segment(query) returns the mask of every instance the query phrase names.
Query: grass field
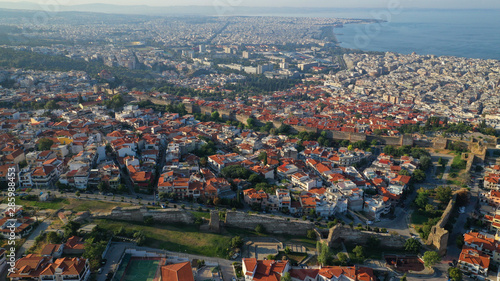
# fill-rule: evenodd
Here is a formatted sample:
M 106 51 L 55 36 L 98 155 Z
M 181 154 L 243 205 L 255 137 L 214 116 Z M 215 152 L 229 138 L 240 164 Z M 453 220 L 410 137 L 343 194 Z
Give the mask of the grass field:
M 127 203 L 110 202 L 90 200 L 80 199 L 69 199 L 69 203 L 65 208 L 76 212 L 87 211 L 97 212 L 101 211 L 109 211 L 115 207 L 119 206 L 120 207 L 129 207 L 134 205 Z
M 424 214 L 423 212 L 414 211 L 411 216 L 411 224 L 417 225 L 421 225 L 428 221 L 429 217 Z
M 376 248 L 365 246 L 363 247 L 365 259 L 374 259 L 378 260 L 383 259 L 383 254 L 408 254 L 403 250 L 405 249 L 393 249 L 377 247 Z M 357 256 L 353 253 L 353 249 L 357 246 L 355 244 L 351 243 L 345 243 L 345 245 L 350 257 L 354 257 Z
M 149 226 L 139 223 L 108 220 L 96 220 L 97 224 L 105 229 L 115 231 L 121 227 L 123 227 L 129 231 L 142 231 L 146 237 L 146 246 L 179 252 L 185 252 L 212 257 L 227 257 L 228 249 L 232 235 L 225 235 L 210 233 L 200 233 L 198 227 L 194 226 L 165 224 Z
M 316 245 L 314 240 L 308 239 L 306 237 L 294 236 L 277 236 L 266 234 L 260 234 L 253 231 L 235 228 L 227 228 L 221 234 L 200 232 L 198 227 L 193 225 L 171 224 L 161 224 L 148 226 L 141 223 L 100 219 L 94 221 L 100 226 L 108 230 L 115 231 L 122 227 L 132 232 L 137 231 L 142 231 L 146 237 L 146 246 L 178 252 L 185 252 L 212 257 L 216 257 L 227 258 L 231 238 L 238 235 L 242 237 L 254 237 L 258 236 L 265 237 L 274 237 L 283 242 L 302 245 L 309 249 L 315 249 Z
M 109 211 L 113 208 L 117 206 L 125 207 L 134 205 L 128 203 L 108 202 L 92 200 L 88 200 L 83 198 L 79 199 L 69 199 L 57 198 L 51 201 L 42 202 L 38 201 L 23 200 L 16 196 L 16 204 L 22 205 L 23 207 L 30 208 L 37 208 L 43 210 L 57 210 L 63 208 L 77 212 L 84 211 Z
M 282 260 L 282 259 L 285 255 L 292 264 L 297 264 L 307 257 L 307 254 L 303 253 L 300 253 L 292 252 L 288 255 L 287 255 L 282 251 L 280 251 L 276 257 L 276 260 Z
M 226 228 L 225 231 L 230 234 L 234 236 L 238 235 L 242 237 L 273 237 L 283 242 L 297 244 L 302 245 L 309 250 L 316 250 L 316 240 L 308 238 L 304 236 L 280 235 L 275 235 L 264 233 L 258 233 L 254 231 L 250 230 L 243 229 L 237 228 Z
M 210 217 L 210 213 L 206 212 L 190 211 L 194 216 L 196 218 L 204 218 L 209 219 Z
M 23 200 L 18 197 L 16 197 L 16 204 L 21 205 L 25 207 L 35 207 L 41 209 L 46 209 L 57 210 L 70 203 L 69 200 L 65 199 L 58 198 L 51 201 L 42 202 L 36 201 Z

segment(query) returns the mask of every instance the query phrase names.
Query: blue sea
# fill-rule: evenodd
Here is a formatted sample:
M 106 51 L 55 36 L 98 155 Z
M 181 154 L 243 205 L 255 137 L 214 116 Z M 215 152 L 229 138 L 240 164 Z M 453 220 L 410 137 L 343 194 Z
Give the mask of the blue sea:
M 370 51 L 392 51 L 405 54 L 412 53 L 457 56 L 462 57 L 500 60 L 500 10 L 406 10 L 402 9 L 399 13 L 390 14 L 385 11 L 373 11 L 372 14 L 378 19 L 386 19 L 388 22 L 361 25 L 351 24 L 335 30 L 342 47 L 360 49 Z
M 342 47 L 359 49 L 367 51 L 391 51 L 406 54 L 414 52 L 418 54 L 429 54 L 500 60 L 500 10 L 443 10 L 409 9 L 402 7 L 386 8 L 388 9 L 305 9 L 300 13 L 272 13 L 276 16 L 330 17 L 341 18 L 373 19 L 384 20 L 384 23 L 364 24 L 350 24 L 334 30 Z

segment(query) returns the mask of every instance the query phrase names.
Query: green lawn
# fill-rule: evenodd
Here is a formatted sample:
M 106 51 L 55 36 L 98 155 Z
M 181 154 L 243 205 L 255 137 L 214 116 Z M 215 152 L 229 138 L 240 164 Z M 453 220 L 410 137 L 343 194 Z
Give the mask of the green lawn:
M 415 211 L 414 211 L 411 216 L 411 224 L 417 225 L 421 225 L 428 221 L 429 217 L 424 214 L 423 212 Z
M 363 246 L 365 259 L 372 259 L 379 260 L 383 259 L 383 254 L 406 254 L 408 253 L 404 251 L 404 249 L 391 248 L 373 247 Z M 353 252 L 353 250 L 356 246 L 356 244 L 352 243 L 345 243 L 345 245 L 350 257 L 353 258 L 356 256 Z
M 180 252 L 184 252 L 212 257 L 218 257 L 227 258 L 231 238 L 238 235 L 243 238 L 248 237 L 273 237 L 285 243 L 290 243 L 302 245 L 309 249 L 315 249 L 316 245 L 316 241 L 305 237 L 288 235 L 274 235 L 262 233 L 258 233 L 254 231 L 237 228 L 226 228 L 220 233 L 214 233 L 200 232 L 199 227 L 194 225 L 170 224 L 155 224 L 150 226 L 135 222 L 103 219 L 94 220 L 99 226 L 111 231 L 115 231 L 122 227 L 130 232 L 141 231 L 146 235 L 146 246 Z M 195 215 L 201 215 L 206 213 L 200 213 Z
M 281 235 L 276 235 L 264 233 L 258 233 L 252 230 L 249 230 L 237 228 L 225 228 L 226 232 L 231 234 L 234 236 L 238 235 L 242 237 L 273 237 L 281 241 L 281 242 L 297 244 L 302 245 L 309 250 L 316 250 L 316 239 L 310 239 L 305 236 Z
M 65 208 L 76 212 L 87 211 L 109 211 L 115 207 L 119 206 L 121 207 L 134 206 L 134 205 L 126 203 L 110 202 L 90 200 L 79 199 L 79 200 L 74 199 L 70 199 L 70 204 Z
M 179 252 L 184 252 L 212 257 L 219 257 L 226 258 L 228 253 L 231 235 L 225 235 L 210 233 L 201 233 L 196 226 L 161 224 L 149 226 L 139 223 L 108 220 L 101 219 L 96 221 L 98 225 L 108 230 L 115 231 L 123 226 L 128 231 L 142 231 L 146 237 L 146 246 Z
M 307 254 L 303 253 L 292 252 L 288 255 L 287 255 L 282 251 L 280 251 L 276 257 L 276 260 L 282 260 L 282 259 L 285 255 L 291 263 L 294 264 L 296 263 L 297 264 L 307 257 Z
M 203 218 L 210 219 L 210 213 L 208 212 L 202 212 L 194 211 L 190 211 L 194 216 L 196 218 Z
M 16 197 L 16 204 L 21 205 L 25 207 L 35 207 L 41 209 L 46 209 L 57 210 L 68 204 L 69 204 L 69 200 L 65 199 L 58 198 L 51 201 L 42 202 L 36 201 L 23 200 L 18 197 Z

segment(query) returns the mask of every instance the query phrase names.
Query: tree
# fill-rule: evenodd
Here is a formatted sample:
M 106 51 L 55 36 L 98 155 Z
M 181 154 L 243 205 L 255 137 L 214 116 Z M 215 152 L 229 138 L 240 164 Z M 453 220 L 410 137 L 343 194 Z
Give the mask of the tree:
M 420 159 L 420 165 L 423 171 L 425 171 L 429 169 L 432 164 L 431 158 L 428 156 L 422 156 Z
M 107 143 L 105 147 L 105 151 L 107 154 L 111 154 L 113 151 L 112 147 L 108 142 L 108 145 Z
M 201 166 L 206 167 L 208 162 L 207 157 L 201 157 L 199 161 Z
M 418 193 L 417 197 L 414 202 L 420 208 L 425 208 L 428 202 L 428 194 L 426 193 Z
M 263 181 L 262 176 L 258 174 L 253 174 L 248 177 L 248 181 L 254 184 L 255 184 L 259 183 Z
M 398 173 L 399 175 L 410 176 L 410 174 L 407 170 L 403 169 Z
M 443 203 L 446 203 L 451 199 L 452 195 L 452 191 L 451 187 L 447 186 L 446 187 L 440 186 L 436 189 L 436 199 Z
M 257 174 L 254 174 L 244 167 L 236 165 L 229 165 L 231 166 L 224 167 L 221 171 L 222 176 L 226 178 L 234 178 L 249 179 L 249 177 Z
M 291 251 L 291 249 L 288 245 L 284 250 L 285 255 L 290 255 Z
M 415 182 L 420 183 L 426 180 L 426 176 L 425 172 L 419 169 L 418 169 L 416 170 L 415 170 L 412 176 L 412 178 Z
M 448 270 L 448 272 L 449 278 L 453 280 L 454 281 L 461 281 L 462 279 L 462 273 L 458 268 L 454 267 L 450 267 Z
M 51 100 L 49 101 L 45 104 L 44 108 L 48 110 L 58 109 L 59 107 L 59 106 L 56 102 L 55 100 Z
M 63 227 L 64 233 L 64 237 L 67 238 L 71 237 L 76 235 L 78 230 L 81 226 L 81 224 L 77 222 L 71 221 L 70 221 Z
M 400 279 L 400 281 L 407 281 L 407 273 L 405 273 Z
M 439 157 L 438 162 L 439 165 L 444 166 L 446 165 L 444 164 L 446 164 L 444 159 L 441 157 Z
M 82 256 L 88 260 L 89 260 L 90 265 L 91 269 L 96 269 L 101 266 L 101 258 L 107 244 L 106 241 L 102 241 L 95 243 L 94 244 L 94 239 L 87 239 L 85 243 L 84 252 Z
M 54 143 L 55 142 L 50 139 L 46 138 L 41 138 L 38 142 L 37 148 L 41 151 L 50 150 L 51 147 Z
M 427 267 L 431 267 L 441 261 L 441 258 L 437 252 L 433 251 L 426 251 L 423 256 L 424 264 Z
M 343 264 L 347 261 L 348 257 L 347 256 L 344 252 L 341 252 L 337 254 L 337 257 L 339 261 Z
M 105 182 L 101 181 L 98 185 L 97 187 L 99 191 L 103 192 L 107 190 L 108 188 Z
M 325 266 L 330 264 L 332 260 L 332 254 L 329 246 L 325 243 L 319 242 L 318 240 L 317 244 L 318 260 L 319 261 L 317 262 L 324 266 Z
M 262 165 L 267 165 L 267 158 L 268 156 L 266 151 L 263 151 L 259 154 L 258 159 L 264 164 Z
M 248 118 L 246 121 L 248 128 L 252 129 L 253 128 L 256 126 L 256 120 L 252 118 Z
M 258 224 L 255 228 L 255 231 L 260 234 L 264 233 L 265 231 L 265 229 L 263 225 L 262 224 Z
M 127 189 L 125 185 L 121 183 L 120 183 L 117 188 L 118 192 L 123 193 L 127 191 Z
M 353 145 L 349 145 L 348 148 L 349 151 L 352 151 L 353 149 Z
M 213 113 L 212 111 L 211 118 L 213 121 L 219 121 L 220 115 L 218 112 L 219 111 L 214 111 Z
M 291 276 L 289 272 L 287 272 L 281 277 L 280 281 L 291 281 Z
M 77 191 L 75 194 L 75 196 L 80 197 L 81 195 L 80 191 Z
M 235 237 L 231 238 L 231 247 L 234 248 L 241 248 L 242 245 L 243 247 L 243 238 L 242 240 L 241 236 L 233 236 Z
M 62 239 L 57 233 L 58 232 L 50 231 L 49 231 L 46 238 L 48 243 L 53 244 L 60 244 Z
M 364 250 L 363 246 L 359 245 L 357 245 L 353 250 L 353 252 L 356 256 L 358 259 L 363 260 L 364 258 Z
M 425 211 L 429 213 L 433 213 L 435 209 L 436 208 L 432 205 L 431 204 L 427 204 L 425 207 Z
M 405 250 L 406 251 L 414 253 L 418 253 L 421 247 L 421 243 L 416 239 L 414 238 L 410 238 L 408 239 L 407 239 L 404 246 Z
M 307 238 L 311 239 L 315 239 L 316 238 L 316 234 L 314 230 L 311 229 L 307 231 Z

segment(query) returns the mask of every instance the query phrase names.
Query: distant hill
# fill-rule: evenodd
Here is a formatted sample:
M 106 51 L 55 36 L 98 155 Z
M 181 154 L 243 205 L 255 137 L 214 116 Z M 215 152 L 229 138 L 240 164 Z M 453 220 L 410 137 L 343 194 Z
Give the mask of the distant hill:
M 159 6 L 135 5 L 91 4 L 56 6 L 48 5 L 45 7 L 41 4 L 30 2 L 0 2 L 0 9 L 38 10 L 47 10 L 52 11 L 57 8 L 57 11 L 64 11 L 104 13 L 113 14 L 160 15 L 180 15 L 184 16 L 188 15 L 207 16 L 231 16 L 240 15 L 244 16 L 255 15 L 261 15 L 298 14 L 306 16 L 311 13 L 323 12 L 327 12 L 331 11 L 333 16 L 335 11 L 344 11 L 353 9 L 317 8 L 304 8 L 282 7 L 265 7 L 225 6 L 210 5 L 208 6 Z

